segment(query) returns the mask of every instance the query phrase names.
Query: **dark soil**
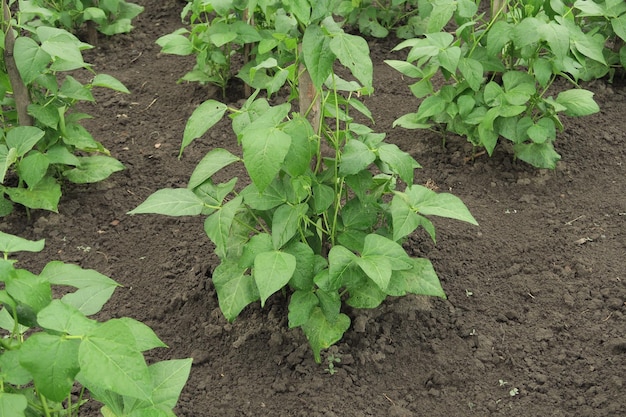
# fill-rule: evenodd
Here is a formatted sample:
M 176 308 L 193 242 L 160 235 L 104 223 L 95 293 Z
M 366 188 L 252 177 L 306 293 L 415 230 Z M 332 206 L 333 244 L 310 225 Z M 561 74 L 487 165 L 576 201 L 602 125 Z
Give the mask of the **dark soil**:
M 35 212 L 30 223 L 22 210 L 0 222 L 1 229 L 28 239 L 46 239 L 46 249 L 40 254 L 19 254 L 20 266 L 37 272 L 50 260 L 63 260 L 105 273 L 123 285 L 105 307 L 103 318 L 129 316 L 149 324 L 170 348 L 148 352 L 149 360 L 194 357 L 192 373 L 175 411 L 180 416 L 489 416 L 626 416 L 626 202 L 626 87 L 598 82 L 589 85 L 602 111 L 590 117 L 564 120 L 566 130 L 558 135 L 557 148 L 563 158 L 555 171 L 537 170 L 516 160 L 502 147 L 490 159 L 484 156 L 466 162 L 473 150 L 463 138 L 448 138 L 444 150 L 441 139 L 429 132 L 392 129 L 393 120 L 418 106 L 407 86 L 409 82 L 384 64 L 393 42 L 371 41 L 377 87 L 374 96 L 365 100 L 375 117 L 377 131 L 389 133 L 388 139 L 410 153 L 425 167 L 417 172 L 416 182 L 433 184 L 462 198 L 481 226 L 434 218 L 438 234 L 435 246 L 423 232 L 417 232 L 406 245 L 411 253 L 432 259 L 449 299 L 445 300 L 409 296 L 388 300 L 378 309 L 349 312 L 354 323 L 343 339 L 330 353 L 341 359 L 331 376 L 327 362 L 317 366 L 301 331 L 287 329 L 285 299 L 274 295 L 263 310 L 257 305 L 248 307 L 234 323 L 228 323 L 220 313 L 210 276 L 218 261 L 203 230 L 203 219 L 126 215 L 156 189 L 185 186 L 192 170 L 207 151 L 218 146 L 237 150 L 229 124 L 225 120 L 186 149 L 183 159 L 177 158 L 184 125 L 194 108 L 207 98 L 207 88 L 175 83 L 193 64 L 193 60 L 160 54 L 155 39 L 180 27 L 180 3 L 160 0 L 136 0 L 146 8 L 132 33 L 101 40 L 100 46 L 86 55 L 97 71 L 118 77 L 132 92 L 131 96 L 97 90 L 97 103 L 83 109 L 96 117 L 85 125 L 128 168 L 99 184 L 66 187 L 58 213 Z M 240 100 L 240 86 L 229 91 L 229 102 Z M 86 407 L 84 415 L 98 416 L 96 405 Z

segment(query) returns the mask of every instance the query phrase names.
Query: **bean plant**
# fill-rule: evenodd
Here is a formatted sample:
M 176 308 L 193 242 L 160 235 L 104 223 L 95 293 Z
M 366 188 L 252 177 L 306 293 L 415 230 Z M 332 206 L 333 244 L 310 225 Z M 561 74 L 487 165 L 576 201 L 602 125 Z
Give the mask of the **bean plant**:
M 477 224 L 460 199 L 448 193 L 438 193 L 414 181 L 414 170 L 420 166 L 412 156 L 385 140 L 385 134 L 376 132 L 355 120 L 356 113 L 363 119 L 374 118 L 358 97 L 373 92 L 373 68 L 367 43 L 362 37 L 346 33 L 333 17 L 334 2 L 282 1 L 273 16 L 283 16 L 280 27 L 276 26 L 263 61 L 249 68 L 247 78 L 256 90 L 239 109 L 214 100 L 205 101 L 192 114 L 186 125 L 181 150 L 200 137 L 226 115 L 230 117 L 238 151 L 234 153 L 224 148 L 213 149 L 201 160 L 191 175 L 187 187 L 157 190 L 130 214 L 153 213 L 175 216 L 201 215 L 206 217 L 204 228 L 221 262 L 212 275 L 221 311 L 231 322 L 250 304 L 259 302 L 263 307 L 274 293 L 288 299 L 288 322 L 290 328 L 300 328 L 308 339 L 316 361 L 320 362 L 320 352 L 339 341 L 352 323 L 345 307 L 376 308 L 389 296 L 402 296 L 410 293 L 446 297 L 429 259 L 410 257 L 401 243 L 420 226 L 435 240 L 435 226 L 426 216 L 442 216 Z M 250 180 L 240 185 L 237 177 L 218 183 L 216 175 L 232 165 L 243 167 Z M 275 105 L 267 98 L 285 85 L 288 101 Z
M 91 47 L 66 30 L 47 26 L 33 26 L 23 21 L 20 12 L 10 17 L 8 4 L 4 3 L 3 31 L 0 35 L 0 48 L 3 53 L 0 59 L 0 124 L 0 216 L 12 212 L 13 203 L 18 203 L 29 209 L 42 209 L 56 211 L 61 194 L 60 181 L 64 180 L 76 183 L 88 183 L 101 181 L 113 173 L 125 169 L 122 164 L 79 123 L 90 115 L 74 110 L 77 104 L 83 102 L 95 102 L 91 90 L 96 87 L 108 88 L 121 93 L 128 93 L 126 87 L 114 77 L 104 74 L 95 74 L 90 65 L 83 60 L 82 51 Z M 91 77 L 87 83 L 81 82 L 72 75 L 81 68 Z
M 542 168 L 554 168 L 560 156 L 554 148 L 557 133 L 564 128 L 559 115 L 584 116 L 600 111 L 593 97 L 593 93 L 580 87 L 578 82 L 601 77 L 610 70 L 606 58 L 606 37 L 595 31 L 584 32 L 582 27 L 576 20 L 574 9 L 590 2 L 578 1 L 570 8 L 560 1 L 511 1 L 488 18 L 477 12 L 478 7 L 470 7 L 471 0 L 433 2 L 433 14 L 439 8 L 444 9 L 436 14 L 443 17 L 423 37 L 406 40 L 397 46 L 395 50 L 410 49 L 405 60 L 390 60 L 386 62 L 408 77 L 418 79 L 410 88 L 414 95 L 423 100 L 416 111 L 403 116 L 394 123 L 405 128 L 429 128 L 466 136 L 470 142 L 491 155 L 501 136 L 511 142 L 516 157 L 534 166 Z M 562 90 L 554 96 L 553 84 L 558 79 L 567 79 L 575 88 Z M 452 19 L 457 29 L 451 33 L 443 29 Z M 439 74 L 444 78 L 443 86 L 434 82 Z M 620 30 L 621 20 L 616 19 L 613 24 Z M 620 9 L 620 5 L 614 4 L 612 10 Z
M 106 417 L 174 416 L 173 409 L 190 373 L 191 359 L 159 361 L 147 366 L 143 353 L 149 350 L 166 346 L 148 326 L 129 317 L 98 321 L 89 317 L 99 312 L 119 284 L 94 270 L 83 269 L 78 266 L 55 261 L 48 263 L 38 275 L 15 267 L 16 262 L 8 256 L 19 251 L 38 252 L 44 248 L 45 241 L 32 241 L 0 232 L 0 249 L 4 255 L 0 262 L 0 335 L 0 415 L 14 417 L 54 416 L 65 417 L 78 416 L 82 405 L 91 397 L 102 404 L 101 412 Z M 53 294 L 65 294 L 58 299 Z

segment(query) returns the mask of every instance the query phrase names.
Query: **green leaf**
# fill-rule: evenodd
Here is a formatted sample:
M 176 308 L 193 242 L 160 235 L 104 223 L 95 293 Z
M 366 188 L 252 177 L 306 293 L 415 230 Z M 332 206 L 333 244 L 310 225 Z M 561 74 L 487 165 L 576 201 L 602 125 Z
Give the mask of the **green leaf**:
M 63 33 L 59 33 L 48 38 L 41 43 L 41 49 L 54 58 L 54 63 L 51 69 L 57 71 L 68 71 L 82 68 L 87 66 L 83 59 L 82 54 L 76 42 L 76 38 L 68 32 Z M 42 26 L 37 29 L 38 35 Z
M 294 206 L 285 204 L 277 208 L 273 215 L 272 228 L 272 238 L 274 249 L 278 250 L 284 246 L 298 231 L 302 219 L 306 214 L 308 210 L 308 204 L 302 203 Z
M 442 67 L 451 73 L 455 73 L 458 66 L 461 55 L 461 48 L 457 46 L 452 46 L 439 51 L 438 58 L 439 62 Z
M 367 168 L 370 164 L 374 162 L 376 158 L 376 154 L 366 145 L 362 141 L 356 140 L 350 140 L 345 146 L 341 157 L 340 170 L 340 175 L 346 176 L 355 174 Z
M 349 270 L 357 261 L 357 256 L 345 247 L 339 245 L 335 245 L 330 250 L 328 255 L 329 271 L 329 287 L 323 289 L 328 291 L 335 290 L 341 287 L 343 278 L 350 273 Z
M 236 262 L 227 262 L 220 263 L 213 273 L 212 279 L 217 293 L 220 309 L 228 321 L 233 321 L 246 306 L 259 299 L 259 294 L 253 277 L 249 275 L 245 274 L 247 268 L 240 268 Z
M 60 97 L 73 99 L 79 101 L 84 101 L 93 102 L 95 101 L 92 94 L 91 95 L 90 89 L 86 87 L 74 78 L 71 76 L 67 75 L 64 80 L 60 88 L 58 93 Z
M 313 311 L 308 321 L 301 326 L 313 351 L 314 356 L 316 363 L 321 363 L 321 358 L 320 353 L 322 349 L 326 349 L 341 339 L 343 335 L 350 326 L 350 320 L 348 316 L 342 313 L 337 316 L 336 320 L 330 322 L 325 316 L 320 307 L 314 307 Z
M 6 145 L 10 148 L 15 148 L 17 151 L 17 156 L 22 157 L 34 147 L 43 137 L 45 133 L 43 130 L 33 126 L 18 126 L 9 130 L 6 135 Z
M 243 198 L 246 205 L 255 210 L 269 210 L 287 202 L 287 196 L 283 182 L 276 178 L 264 191 L 261 195 L 254 184 L 250 184 L 242 190 L 240 194 Z
M 247 128 L 245 131 L 241 140 L 243 148 L 243 154 L 244 164 L 251 179 L 261 194 L 274 179 L 278 173 L 283 163 L 291 145 L 291 138 L 288 134 L 277 128 L 270 128 L 257 131 Z
M 564 113 L 569 116 L 584 116 L 593 114 L 599 112 L 599 107 L 593 98 L 594 93 L 590 91 L 582 89 L 571 89 L 559 93 L 555 101 L 568 109 Z
M 135 343 L 134 345 L 136 349 L 142 352 L 159 347 L 167 347 L 158 337 L 150 327 L 140 321 L 126 317 L 118 319 L 126 325 L 133 335 Z
M 251 268 L 254 264 L 254 260 L 258 254 L 274 250 L 271 234 L 261 233 L 251 237 L 249 241 L 244 245 L 242 254 L 238 261 L 238 265 L 242 268 Z
M 137 207 L 127 213 L 132 215 L 149 213 L 176 216 L 199 215 L 202 211 L 204 204 L 202 200 L 191 190 L 186 188 L 171 189 L 167 188 L 156 191 Z
M 25 417 L 25 412 L 28 406 L 28 402 L 26 396 L 19 394 L 13 394 L 4 392 L 0 392 L 0 417 Z
M 182 56 L 191 55 L 194 51 L 192 42 L 185 36 L 182 35 L 189 32 L 185 29 L 180 29 L 172 33 L 160 37 L 155 41 L 161 48 L 162 53 Z
M 319 90 L 328 77 L 331 73 L 333 68 L 333 64 L 336 58 L 335 54 L 330 50 L 330 39 L 326 37 L 320 26 L 316 25 L 310 25 L 306 27 L 302 40 L 302 53 L 305 64 L 315 88 Z
M 435 0 L 432 2 L 433 8 L 428 18 L 428 20 L 426 32 L 430 34 L 442 31 L 442 30 L 451 19 L 457 6 L 457 2 L 452 0 Z
M 38 104 L 30 104 L 28 107 L 28 113 L 36 119 L 42 124 L 47 127 L 57 130 L 58 125 L 60 120 L 59 113 L 56 108 L 52 105 L 43 106 Z
M 352 307 L 357 308 L 376 308 L 384 301 L 387 296 L 386 292 L 381 290 L 379 286 L 370 280 L 366 280 L 361 286 L 355 287 L 351 287 L 349 290 L 349 297 L 346 303 Z
M 616 35 L 624 41 L 626 41 L 626 13 L 618 17 L 613 19 L 611 19 L 611 25 Z
M 262 308 L 267 298 L 277 291 L 283 288 L 290 280 L 296 268 L 296 260 L 294 256 L 286 252 L 274 251 L 262 253 L 256 256 L 254 262 L 254 279 L 259 292 Z
M 20 364 L 32 374 L 37 391 L 52 401 L 61 402 L 69 396 L 77 374 L 81 369 L 78 360 L 79 348 L 81 344 L 80 340 L 68 340 L 60 336 L 44 333 L 36 333 L 28 338 L 21 347 Z
M 412 184 L 414 177 L 414 169 L 422 167 L 414 159 L 411 155 L 403 151 L 394 144 L 382 144 L 378 149 L 378 155 L 381 161 L 388 165 L 402 180 L 408 184 Z
M 221 148 L 216 148 L 205 155 L 205 156 L 198 164 L 195 168 L 189 180 L 188 188 L 193 189 L 203 183 L 213 175 L 225 167 L 235 162 L 240 161 L 240 158 L 226 150 Z
M 543 143 L 523 143 L 515 144 L 514 147 L 515 156 L 521 160 L 530 164 L 538 168 L 543 168 L 554 169 L 561 157 L 554 149 L 552 142 L 545 142 Z
M 383 291 L 387 288 L 392 272 L 392 265 L 389 259 L 383 256 L 375 255 L 371 255 L 366 257 L 364 256 L 356 259 L 357 264 L 374 283 Z
M 80 368 L 79 381 L 83 378 L 85 387 L 89 389 L 92 384 L 97 388 L 109 390 L 125 396 L 146 400 L 150 399 L 152 388 L 152 381 L 151 376 L 142 353 L 136 348 L 134 335 L 125 322 L 117 319 L 112 319 L 100 325 L 84 337 L 79 348 L 78 357 Z
M 362 85 L 368 89 L 372 88 L 373 76 L 373 67 L 367 42 L 361 37 L 341 32 L 332 38 L 329 45 L 331 50 L 338 58 L 342 65 L 346 66 Z
M 41 310 L 52 301 L 52 295 L 50 283 L 45 278 L 35 275 L 28 271 L 19 269 L 14 271 L 11 275 L 4 278 L 5 288 L 8 294 L 20 304 L 24 304 L 31 308 L 35 314 Z
M 94 86 L 108 88 L 123 93 L 130 94 L 130 91 L 125 87 L 123 83 L 122 83 L 114 77 L 106 74 L 97 74 L 91 83 Z
M 63 173 L 68 180 L 74 183 L 79 183 L 79 184 L 99 182 L 107 178 L 115 172 L 121 171 L 125 169 L 124 165 L 119 161 L 112 157 L 104 155 L 91 155 L 93 156 L 78 157 L 79 164 L 78 166 Z
M 294 256 L 296 260 L 296 268 L 289 282 L 290 286 L 298 290 L 311 290 L 314 285 L 313 277 L 314 279 L 316 257 L 311 247 L 307 244 L 297 241 L 295 241 L 284 248 L 284 252 L 288 253 Z
M 155 406 L 165 406 L 170 409 L 175 407 L 181 392 L 185 385 L 189 376 L 192 363 L 192 358 L 182 359 L 160 361 L 151 365 L 149 369 L 154 386 L 151 399 Z
M 445 299 L 446 295 L 442 288 L 438 277 L 431 263 L 428 259 L 420 258 L 411 258 L 412 268 L 406 270 L 394 271 L 388 287 L 386 291 L 389 295 L 396 296 L 403 296 L 409 293 L 423 295 L 440 297 Z
M 20 188 L 5 188 L 5 193 L 9 195 L 10 199 L 14 202 L 21 204 L 32 209 L 42 209 L 57 212 L 58 205 L 61 195 L 61 188 L 54 178 L 50 177 L 45 177 L 33 187 L 28 189 Z
M 56 299 L 38 313 L 37 322 L 42 328 L 72 335 L 79 336 L 86 334 L 90 331 L 97 325 L 97 321 L 86 318 L 84 314 L 76 308 L 60 300 Z
M 463 57 L 459 61 L 458 66 L 461 73 L 465 79 L 472 90 L 476 92 L 480 90 L 480 86 L 482 85 L 483 81 L 483 66 L 480 61 L 471 58 Z
M 410 205 L 420 214 L 425 215 L 433 215 L 455 219 L 467 222 L 476 225 L 478 224 L 468 210 L 464 203 L 457 197 L 448 193 L 437 193 L 425 187 L 418 185 L 407 188 L 406 193 L 409 198 Z
M 239 209 L 241 207 L 243 198 L 238 196 L 221 207 L 218 211 L 211 215 L 205 220 L 204 229 L 207 235 L 216 246 L 215 252 L 222 260 L 226 257 L 231 228 L 236 213 Z
M 313 139 L 315 134 L 309 121 L 304 117 L 300 115 L 294 115 L 292 119 L 287 122 L 283 127 L 283 131 L 291 137 L 291 144 L 284 161 L 284 170 L 293 177 L 301 176 L 310 169 L 311 161 L 316 151 L 316 143 Z
M 553 141 L 556 137 L 556 127 L 554 122 L 551 118 L 543 117 L 537 121 L 537 123 L 532 126 L 527 130 L 527 134 L 534 143 L 543 143 L 547 141 Z
M 32 241 L 0 231 L 0 252 L 7 254 L 11 253 L 24 251 L 31 252 L 39 252 L 44 249 L 45 244 L 45 240 L 43 239 L 36 241 Z
M 393 270 L 406 269 L 411 267 L 410 262 L 410 258 L 401 245 L 394 241 L 383 236 L 374 233 L 366 236 L 364 243 L 364 248 L 362 254 L 363 258 L 374 256 L 380 256 L 387 259 L 392 263 L 391 267 Z
M 181 156 L 184 149 L 194 140 L 202 136 L 213 126 L 222 119 L 223 116 L 227 109 L 227 105 L 214 100 L 207 100 L 194 110 L 191 116 L 188 120 L 185 127 L 183 135 L 183 139 L 179 153 L 179 157 Z
M 396 194 L 393 198 L 389 207 L 392 219 L 393 236 L 393 240 L 397 241 L 411 234 L 420 224 L 419 217 L 402 196 L 401 194 Z
M 304 325 L 310 318 L 314 308 L 319 304 L 319 300 L 313 292 L 309 291 L 295 291 L 291 296 L 289 304 L 289 314 L 288 312 L 289 327 L 293 328 Z
M 0 366 L 2 378 L 4 382 L 14 385 L 26 385 L 33 381 L 32 375 L 20 364 L 19 359 L 21 352 L 19 348 L 14 350 L 4 350 L 0 358 Z M 14 331 L 12 327 L 10 331 Z M 6 309 L 4 310 L 6 314 Z
M 20 36 L 15 39 L 14 50 L 14 58 L 22 79 L 26 85 L 30 85 L 35 79 L 45 72 L 48 65 L 51 61 L 51 56 L 47 53 L 32 39 L 26 36 Z

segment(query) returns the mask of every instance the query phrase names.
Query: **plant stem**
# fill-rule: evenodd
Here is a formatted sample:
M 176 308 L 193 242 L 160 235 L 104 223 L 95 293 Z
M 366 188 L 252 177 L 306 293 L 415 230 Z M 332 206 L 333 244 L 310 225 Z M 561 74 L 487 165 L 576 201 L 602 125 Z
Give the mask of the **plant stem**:
M 2 29 L 5 34 L 4 59 L 10 83 L 12 88 L 18 116 L 18 123 L 22 126 L 34 126 L 34 119 L 29 115 L 27 110 L 31 102 L 30 96 L 28 90 L 21 77 L 14 58 L 15 35 L 11 23 L 11 14 L 7 0 L 2 0 Z

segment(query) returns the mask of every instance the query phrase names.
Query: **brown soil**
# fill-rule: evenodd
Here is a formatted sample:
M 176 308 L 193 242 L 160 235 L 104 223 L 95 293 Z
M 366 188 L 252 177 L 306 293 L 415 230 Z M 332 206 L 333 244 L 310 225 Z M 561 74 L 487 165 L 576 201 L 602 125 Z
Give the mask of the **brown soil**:
M 218 261 L 202 228 L 203 219 L 126 215 L 156 189 L 184 186 L 195 165 L 207 151 L 217 146 L 237 150 L 227 120 L 222 122 L 177 158 L 184 125 L 194 108 L 208 96 L 205 88 L 175 83 L 192 65 L 192 59 L 160 55 L 154 39 L 179 27 L 180 2 L 156 0 L 136 0 L 146 8 L 132 33 L 104 40 L 86 58 L 100 72 L 118 77 L 133 93 L 129 96 L 98 90 L 97 104 L 84 108 L 96 117 L 85 125 L 128 169 L 99 184 L 66 187 L 59 213 L 35 212 L 30 223 L 21 210 L 0 222 L 0 229 L 31 239 L 46 238 L 46 249 L 40 254 L 20 254 L 20 266 L 38 272 L 50 259 L 71 262 L 103 272 L 123 284 L 103 311 L 104 317 L 130 316 L 146 322 L 171 348 L 149 352 L 149 360 L 194 357 L 194 366 L 175 413 L 182 417 L 227 416 L 590 416 L 626 416 L 625 378 L 626 374 L 626 87 L 597 82 L 589 86 L 603 110 L 592 117 L 565 120 L 566 130 L 558 136 L 557 149 L 564 157 L 555 171 L 535 170 L 500 148 L 492 158 L 481 157 L 466 163 L 473 150 L 462 138 L 449 138 L 444 150 L 441 139 L 425 131 L 392 130 L 392 121 L 417 106 L 403 79 L 381 61 L 390 57 L 390 42 L 371 42 L 377 93 L 365 101 L 376 118 L 375 130 L 389 132 L 388 139 L 410 153 L 425 167 L 417 172 L 417 182 L 433 184 L 462 198 L 481 226 L 434 218 L 438 234 L 436 246 L 420 231 L 406 245 L 413 254 L 431 258 L 448 295 L 448 300 L 407 297 L 389 300 L 375 310 L 349 311 L 354 325 L 331 353 L 341 359 L 333 376 L 326 371 L 327 363 L 315 364 L 303 334 L 287 329 L 285 299 L 275 295 L 263 310 L 257 305 L 248 307 L 234 323 L 228 324 L 219 311 L 210 276 Z M 96 405 L 86 407 L 84 415 L 97 416 Z M 230 100 L 238 100 L 236 88 Z

